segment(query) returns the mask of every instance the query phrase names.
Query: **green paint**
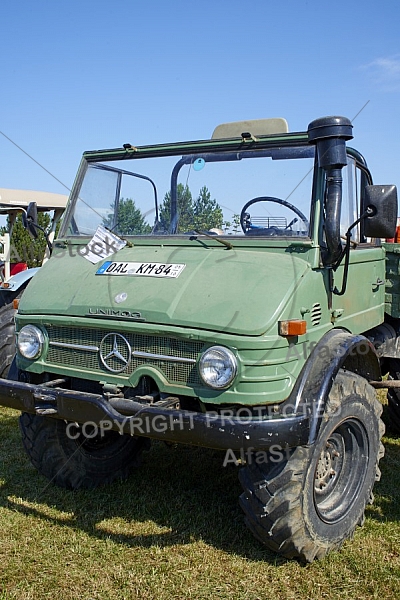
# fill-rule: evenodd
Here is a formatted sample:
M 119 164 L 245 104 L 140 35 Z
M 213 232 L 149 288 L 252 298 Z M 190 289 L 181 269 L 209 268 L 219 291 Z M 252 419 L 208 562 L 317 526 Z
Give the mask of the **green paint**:
M 230 248 L 209 237 L 148 236 L 130 238 L 131 244 L 105 260 L 119 263 L 184 264 L 183 270 L 177 278 L 96 275 L 104 260 L 94 265 L 77 252 L 91 237 L 70 236 L 64 230 L 55 245 L 53 256 L 31 283 L 21 302 L 17 322 L 18 329 L 29 323 L 39 326 L 47 336 L 44 354 L 34 362 L 18 357 L 19 368 L 38 374 L 46 372 L 124 386 L 136 386 L 143 376 L 150 377 L 161 392 L 199 398 L 203 403 L 254 405 L 277 403 L 288 397 L 313 348 L 325 333 L 335 326 L 359 334 L 383 322 L 385 302 L 392 307 L 391 315 L 398 316 L 400 311 L 389 291 L 375 283 L 385 277 L 385 249 L 362 244 L 351 250 L 347 290 L 343 296 L 331 295 L 329 269 L 323 266 L 321 253 L 324 183 L 323 171 L 317 169 L 310 201 L 311 211 L 310 235 L 297 237 L 231 237 Z M 196 361 L 207 346 L 219 345 L 231 348 L 238 361 L 238 374 L 227 390 L 215 391 L 202 384 L 194 364 L 183 373 L 163 360 L 141 361 L 131 372 L 113 373 L 103 369 L 97 358 L 85 363 L 87 356 L 72 348 L 58 355 L 57 361 L 51 358 L 47 334 L 59 327 L 68 328 L 69 343 L 89 344 L 96 347 L 107 332 L 117 332 L 134 340 L 148 336 L 149 343 L 167 343 L 169 351 L 193 342 Z M 307 143 L 307 134 L 299 133 L 266 137 L 251 143 L 236 140 L 204 141 L 85 153 L 71 198 L 76 196 L 88 163 L 124 159 L 124 169 L 130 169 L 129 160 L 146 157 L 175 156 L 226 152 L 283 147 L 291 148 Z M 286 319 L 306 319 L 308 332 L 301 337 L 286 338 L 278 335 L 278 322 Z M 340 289 L 343 276 L 343 263 L 334 274 L 334 284 Z M 70 218 L 74 207 L 71 203 L 66 221 Z M 122 293 L 125 299 L 121 304 L 116 300 Z M 393 285 L 399 287 L 397 271 Z M 359 154 L 351 149 L 350 154 L 357 158 Z

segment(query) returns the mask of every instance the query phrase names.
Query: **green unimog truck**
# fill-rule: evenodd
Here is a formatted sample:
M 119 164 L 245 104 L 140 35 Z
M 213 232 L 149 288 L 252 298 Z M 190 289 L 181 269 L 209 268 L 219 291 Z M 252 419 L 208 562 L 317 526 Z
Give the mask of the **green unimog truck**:
M 119 148 L 84 152 L 52 257 L 29 284 L 16 316 L 17 352 L 7 380 L 0 378 L 0 404 L 18 409 L 24 446 L 35 468 L 52 482 L 65 488 L 92 488 L 128 475 L 151 439 L 226 450 L 224 463 L 240 463 L 241 503 L 248 527 L 263 544 L 286 557 L 309 562 L 340 546 L 363 520 L 383 454 L 381 408 L 375 392 L 379 384 L 389 386 L 390 415 L 399 420 L 399 304 L 397 244 L 380 243 L 394 236 L 397 217 L 397 193 L 394 185 L 374 185 L 364 157 L 347 143 L 352 139 L 352 123 L 344 117 L 324 117 L 311 122 L 306 132 L 289 133 L 284 118 L 230 123 L 217 127 L 211 139 L 149 146 L 126 144 Z M 27 226 L 34 227 L 34 205 L 27 212 Z M 190 203 L 191 190 L 200 196 Z

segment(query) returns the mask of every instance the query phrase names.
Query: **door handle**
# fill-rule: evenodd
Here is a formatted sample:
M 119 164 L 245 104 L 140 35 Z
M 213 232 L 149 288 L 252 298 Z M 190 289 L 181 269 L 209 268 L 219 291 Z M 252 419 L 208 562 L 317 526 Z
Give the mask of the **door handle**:
M 372 287 L 375 289 L 381 286 L 386 284 L 385 280 L 383 280 L 379 278 L 377 278 L 376 282 L 374 282 L 372 283 Z

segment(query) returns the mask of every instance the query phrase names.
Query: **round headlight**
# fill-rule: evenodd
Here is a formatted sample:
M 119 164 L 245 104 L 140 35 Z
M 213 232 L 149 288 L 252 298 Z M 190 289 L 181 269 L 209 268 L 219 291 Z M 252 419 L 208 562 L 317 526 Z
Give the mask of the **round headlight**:
M 41 353 L 43 347 L 44 341 L 44 336 L 42 331 L 38 328 L 32 325 L 27 325 L 22 328 L 18 334 L 18 339 L 17 343 L 19 352 L 23 357 L 31 360 L 39 357 Z
M 233 352 L 226 348 L 221 346 L 215 346 L 206 350 L 202 356 L 199 363 L 199 369 L 200 375 L 206 385 L 215 389 L 222 389 L 227 387 L 232 383 L 237 371 L 237 362 Z

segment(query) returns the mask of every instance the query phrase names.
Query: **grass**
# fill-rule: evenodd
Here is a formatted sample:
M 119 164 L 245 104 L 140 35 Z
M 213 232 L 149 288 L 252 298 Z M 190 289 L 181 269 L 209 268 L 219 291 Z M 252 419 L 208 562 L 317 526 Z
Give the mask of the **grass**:
M 367 518 L 363 528 L 359 527 L 353 540 L 346 542 L 341 552 L 332 554 L 322 561 L 303 567 L 293 561 L 287 561 L 264 549 L 245 528 L 237 499 L 241 491 L 235 466 L 222 467 L 223 453 L 188 447 L 169 447 L 157 442 L 145 456 L 142 466 L 126 481 L 92 491 L 65 491 L 48 484 L 32 467 L 23 451 L 18 430 L 18 413 L 0 407 L 0 600 L 81 599 L 85 600 L 104 599 L 201 599 L 216 598 L 238 600 L 291 599 L 302 600 L 333 599 L 400 598 L 400 438 L 386 436 L 386 454 L 382 462 L 382 480 L 375 488 L 375 504 L 367 509 Z

